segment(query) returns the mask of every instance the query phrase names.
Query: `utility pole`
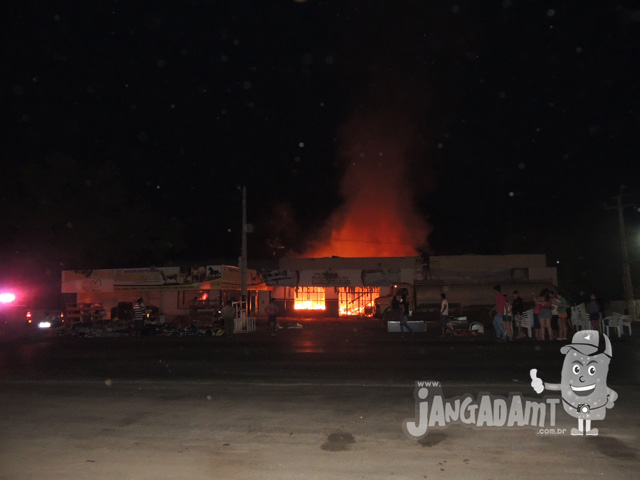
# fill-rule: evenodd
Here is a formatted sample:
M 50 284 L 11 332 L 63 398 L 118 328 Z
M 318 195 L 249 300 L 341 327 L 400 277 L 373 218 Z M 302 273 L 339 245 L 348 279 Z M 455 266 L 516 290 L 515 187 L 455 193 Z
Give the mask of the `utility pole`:
M 636 320 L 635 301 L 633 288 L 630 269 L 629 256 L 624 223 L 623 208 L 630 205 L 623 205 L 622 200 L 622 195 L 624 186 L 620 186 L 620 193 L 616 196 L 616 200 L 621 243 L 623 266 L 623 282 L 624 294 L 627 305 L 627 312 L 630 316 L 631 320 Z
M 242 242 L 241 265 L 241 308 L 243 305 L 247 316 L 248 316 L 247 293 L 248 286 L 247 285 L 247 223 L 246 200 L 246 186 L 242 186 Z

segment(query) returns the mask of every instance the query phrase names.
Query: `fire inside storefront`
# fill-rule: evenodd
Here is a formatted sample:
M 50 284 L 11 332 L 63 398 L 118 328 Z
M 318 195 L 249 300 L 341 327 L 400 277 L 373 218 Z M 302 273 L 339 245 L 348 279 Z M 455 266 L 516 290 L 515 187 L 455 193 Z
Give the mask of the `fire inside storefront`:
M 279 260 L 279 268 L 264 273 L 265 281 L 271 290 L 259 293 L 275 298 L 284 315 L 296 317 L 315 317 L 372 316 L 381 314 L 379 310 L 387 307 L 390 293 L 396 287 L 405 287 L 412 312 L 421 318 L 437 319 L 442 292 L 447 294 L 457 309 L 480 307 L 489 310 L 493 304 L 494 296 L 493 286 L 501 283 L 506 293 L 520 288 L 524 293 L 557 286 L 557 270 L 546 265 L 546 256 L 542 254 L 524 254 L 519 255 L 485 255 L 433 256 L 427 264 L 421 256 L 393 257 L 364 257 L 284 258 Z
M 338 308 L 340 316 L 371 316 L 374 312 L 374 301 L 380 294 L 380 287 L 335 287 L 338 297 Z M 306 311 L 318 311 L 327 312 L 326 296 L 324 287 L 299 287 L 294 290 L 294 309 L 301 312 Z
M 408 277 L 412 277 L 415 264 L 415 257 L 389 258 L 331 258 L 302 258 L 280 259 L 279 268 L 266 273 L 265 280 L 267 285 L 274 288 L 270 293 L 280 304 L 285 314 L 293 316 L 325 316 L 329 317 L 348 316 L 372 316 L 375 312 L 375 301 L 383 290 L 385 294 L 390 285 L 401 281 L 401 269 L 406 268 Z

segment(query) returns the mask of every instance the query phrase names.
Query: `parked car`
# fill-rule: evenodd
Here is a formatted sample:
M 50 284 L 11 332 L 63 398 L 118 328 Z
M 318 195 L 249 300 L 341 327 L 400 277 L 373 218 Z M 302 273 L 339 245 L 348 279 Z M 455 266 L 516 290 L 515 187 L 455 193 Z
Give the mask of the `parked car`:
M 65 320 L 63 311 L 54 309 L 29 309 L 25 315 L 27 326 L 37 327 L 36 328 L 44 330 L 63 326 Z
M 35 331 L 42 331 L 61 326 L 64 322 L 64 314 L 61 310 L 53 309 L 37 309 L 31 308 L 32 303 L 25 294 L 18 289 L 4 289 L 0 291 L 0 336 L 7 338 L 21 337 Z

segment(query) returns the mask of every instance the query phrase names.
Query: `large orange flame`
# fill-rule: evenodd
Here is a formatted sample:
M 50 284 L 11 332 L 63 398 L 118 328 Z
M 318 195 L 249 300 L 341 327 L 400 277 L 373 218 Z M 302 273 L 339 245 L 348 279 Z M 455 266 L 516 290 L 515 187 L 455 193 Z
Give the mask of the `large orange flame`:
M 353 257 L 408 256 L 417 255 L 419 248 L 425 246 L 429 229 L 427 222 L 416 210 L 409 180 L 415 172 L 409 171 L 408 157 L 413 139 L 412 128 L 405 129 L 406 123 L 397 121 L 397 116 L 380 114 L 372 116 L 354 118 L 342 131 L 346 148 L 342 149 L 343 158 L 348 165 L 342 181 L 341 192 L 345 200 L 343 205 L 329 220 L 324 231 L 304 255 L 308 257 L 326 257 L 330 256 Z

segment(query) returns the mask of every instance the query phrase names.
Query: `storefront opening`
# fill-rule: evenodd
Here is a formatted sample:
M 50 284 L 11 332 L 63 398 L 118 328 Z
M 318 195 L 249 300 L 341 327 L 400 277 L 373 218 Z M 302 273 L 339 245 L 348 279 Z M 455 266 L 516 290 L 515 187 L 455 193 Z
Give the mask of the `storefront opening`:
M 374 299 L 380 296 L 380 287 L 340 287 L 335 289 L 330 286 L 332 295 L 334 291 L 338 294 L 338 311 L 340 316 L 372 316 L 375 311 Z M 298 287 L 295 291 L 295 298 L 294 309 L 298 311 L 323 311 L 327 310 L 326 301 L 326 287 Z
M 380 287 L 341 287 L 339 290 L 339 310 L 340 316 L 372 316 L 375 311 L 374 299 L 380 296 Z
M 321 287 L 300 287 L 296 289 L 294 310 L 326 310 L 325 297 L 325 289 Z

